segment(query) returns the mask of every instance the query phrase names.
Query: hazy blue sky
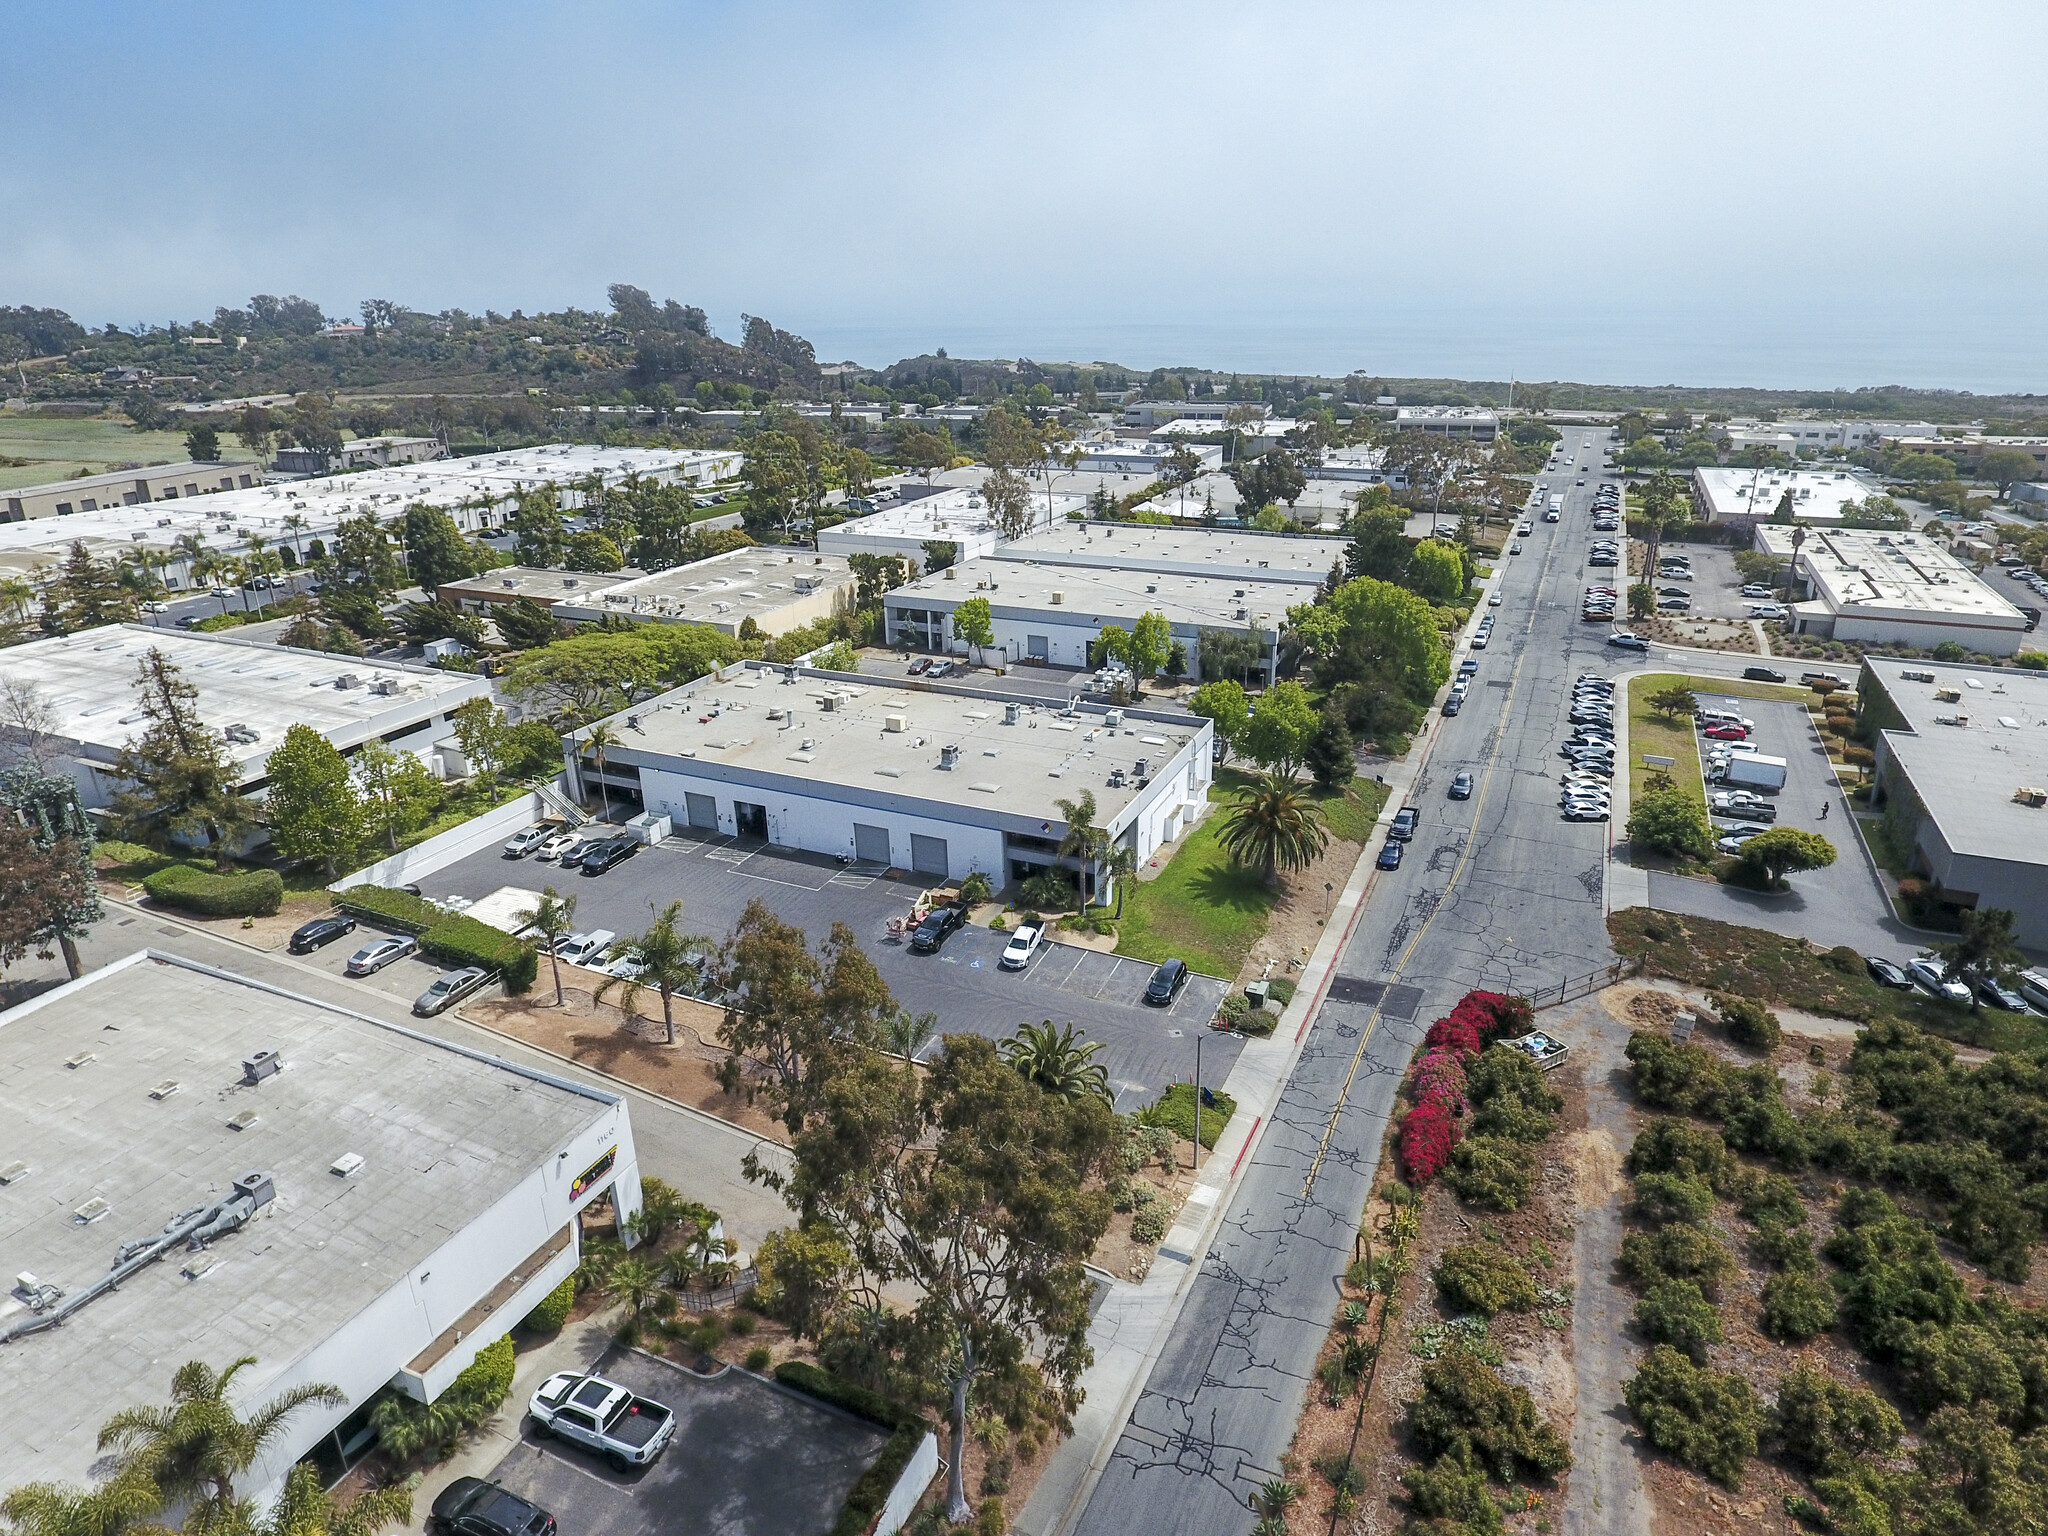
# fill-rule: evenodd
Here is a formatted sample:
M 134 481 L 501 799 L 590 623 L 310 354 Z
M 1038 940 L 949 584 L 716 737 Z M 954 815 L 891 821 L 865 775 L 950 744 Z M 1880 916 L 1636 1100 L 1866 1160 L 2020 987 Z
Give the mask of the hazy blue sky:
M 91 323 L 185 320 L 258 292 L 301 293 L 340 316 L 371 295 L 430 309 L 598 307 L 614 279 L 704 306 L 728 336 L 744 310 L 812 337 L 822 357 L 881 362 L 918 350 L 1303 370 L 1829 386 L 1892 382 L 2048 390 L 2048 3 L 1235 5 L 990 4 L 99 4 L 9 6 L 0 60 L 0 302 L 56 305 Z

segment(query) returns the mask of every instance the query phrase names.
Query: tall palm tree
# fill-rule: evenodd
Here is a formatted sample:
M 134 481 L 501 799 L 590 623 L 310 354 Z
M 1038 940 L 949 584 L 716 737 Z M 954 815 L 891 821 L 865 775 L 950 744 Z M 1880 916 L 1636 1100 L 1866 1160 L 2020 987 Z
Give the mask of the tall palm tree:
M 1977 978 L 1998 976 L 2025 965 L 2028 959 L 2015 941 L 2015 913 L 2004 908 L 1974 908 L 1963 911 L 1960 931 L 1954 942 L 1936 947 L 1936 952 L 1945 962 L 1943 980 L 1963 979 L 1970 988 L 1972 1012 L 1980 1010 L 1981 1002 L 1974 983 Z
M 1074 857 L 1081 869 L 1077 881 L 1077 917 L 1086 911 L 1092 867 L 1108 838 L 1107 832 L 1096 824 L 1098 806 L 1092 790 L 1084 790 L 1079 800 L 1058 799 L 1054 801 L 1062 815 L 1066 829 L 1057 850 L 1061 858 Z
M 1271 772 L 1238 791 L 1233 809 L 1229 812 L 1218 840 L 1225 854 L 1235 865 L 1258 869 L 1269 884 L 1277 881 L 1279 870 L 1298 871 L 1316 860 L 1327 846 L 1328 835 L 1319 810 L 1298 780 Z
M 603 1290 L 609 1299 L 624 1304 L 632 1322 L 637 1323 L 647 1312 L 659 1310 L 665 1297 L 659 1268 L 651 1261 L 625 1256 L 612 1263 L 603 1282 Z
M 564 1006 L 564 994 L 560 971 L 560 958 L 555 952 L 556 943 L 572 931 L 574 915 L 578 899 L 576 895 L 562 896 L 550 885 L 545 885 L 538 902 L 533 908 L 516 912 L 515 918 L 522 926 L 531 927 L 543 937 L 552 966 L 559 1007 Z
M 172 558 L 185 564 L 188 581 L 199 582 L 198 562 L 205 549 L 204 536 L 196 533 L 184 533 L 176 536 L 172 541 Z
M 4 1520 L 12 1536 L 118 1536 L 147 1524 L 162 1509 L 164 1497 L 144 1473 L 127 1468 L 103 1483 L 84 1489 L 53 1483 L 35 1483 L 18 1486 L 0 1500 L 0 1520 Z
M 409 1523 L 412 1510 L 411 1488 L 402 1483 L 365 1491 L 342 1505 L 321 1485 L 319 1474 L 306 1462 L 292 1467 L 277 1503 L 265 1514 L 257 1515 L 250 1501 L 238 1506 L 235 1518 L 194 1536 L 372 1536 L 392 1526 Z
M 235 1482 L 282 1432 L 287 1418 L 309 1403 L 334 1408 L 346 1405 L 346 1395 L 330 1384 L 306 1383 L 290 1389 L 242 1418 L 228 1400 L 232 1383 L 240 1371 L 257 1363 L 256 1356 L 243 1356 L 218 1373 L 201 1361 L 188 1362 L 174 1373 L 168 1406 L 130 1408 L 105 1421 L 98 1438 L 99 1449 L 116 1451 L 120 1469 L 148 1476 L 168 1502 L 191 1501 L 199 1513 L 226 1516 L 238 1503 Z
M 890 1053 L 907 1061 L 914 1060 L 936 1031 L 937 1017 L 936 1013 L 912 1014 L 909 1010 L 899 1008 L 893 1016 L 882 1023 L 880 1031 L 881 1043 Z
M 1103 1048 L 1101 1042 L 1081 1042 L 1071 1022 L 1056 1032 L 1049 1018 L 1036 1027 L 1025 1023 L 1014 1036 L 999 1043 L 998 1052 L 1007 1063 L 1047 1093 L 1071 1102 L 1090 1095 L 1112 1103 L 1104 1066 L 1090 1059 Z
M 710 938 L 680 932 L 678 926 L 683 905 L 678 899 L 656 914 L 651 928 L 617 946 L 614 953 L 637 967 L 634 973 L 610 977 L 597 988 L 596 997 L 601 1001 L 616 990 L 623 1010 L 630 1015 L 636 1011 L 642 993 L 650 988 L 658 992 L 662 1002 L 667 1044 L 675 1041 L 672 1005 L 676 992 L 687 990 L 701 975 L 700 957 L 715 948 Z
M 620 737 L 608 721 L 601 721 L 587 729 L 583 742 L 593 755 L 599 780 L 604 810 L 602 819 L 609 821 L 609 789 L 605 777 L 607 754 L 620 744 Z
M 1100 873 L 1115 885 L 1116 893 L 1115 918 L 1121 919 L 1126 882 L 1135 877 L 1138 861 L 1136 849 L 1128 843 L 1116 842 L 1104 855 L 1100 864 Z
M 309 525 L 308 519 L 302 514 L 295 512 L 285 515 L 281 520 L 281 524 L 290 540 L 295 565 L 302 565 L 304 558 L 299 541 L 299 536 Z

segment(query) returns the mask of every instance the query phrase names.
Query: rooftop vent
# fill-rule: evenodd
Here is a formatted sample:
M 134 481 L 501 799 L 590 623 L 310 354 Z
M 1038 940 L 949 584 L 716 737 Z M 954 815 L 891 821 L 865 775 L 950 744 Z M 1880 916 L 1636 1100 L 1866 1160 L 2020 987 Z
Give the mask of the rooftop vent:
M 907 715 L 900 713 L 893 713 L 885 716 L 884 726 L 887 733 L 904 733 L 907 728 Z
M 365 1159 L 360 1153 L 348 1152 L 336 1159 L 330 1166 L 330 1174 L 344 1179 L 354 1177 L 365 1165 Z
M 94 1196 L 73 1210 L 74 1220 L 81 1224 L 90 1224 L 104 1217 L 111 1209 L 110 1203 L 104 1197 Z
M 951 771 L 957 764 L 960 753 L 959 747 L 955 745 L 943 745 L 940 750 L 940 760 L 938 765 L 941 770 Z
M 175 1095 L 180 1089 L 180 1083 L 174 1079 L 167 1079 L 160 1082 L 150 1090 L 149 1097 L 153 1100 L 161 1101 Z
M 282 1067 L 281 1057 L 275 1049 L 263 1049 L 242 1061 L 243 1083 L 252 1086 L 277 1073 Z
M 243 1110 L 230 1118 L 226 1122 L 228 1128 L 238 1131 L 244 1131 L 257 1123 L 260 1117 L 256 1110 Z
M 64 1064 L 69 1069 L 75 1070 L 95 1060 L 97 1054 L 88 1050 L 77 1054 L 67 1059 Z
M 1065 595 L 1063 591 L 1055 590 L 1050 593 L 1050 604 L 1057 606 L 1064 604 Z
M 0 1186 L 11 1185 L 26 1177 L 31 1171 L 31 1165 L 25 1161 L 16 1159 L 0 1167 Z

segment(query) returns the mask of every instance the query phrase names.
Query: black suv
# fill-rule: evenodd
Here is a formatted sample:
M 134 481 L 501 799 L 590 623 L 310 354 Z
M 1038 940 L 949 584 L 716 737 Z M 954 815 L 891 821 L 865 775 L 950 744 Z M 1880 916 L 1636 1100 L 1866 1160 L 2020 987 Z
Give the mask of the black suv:
M 934 907 L 917 925 L 911 934 L 910 947 L 915 953 L 935 953 L 949 935 L 964 925 L 966 912 L 957 905 Z
M 308 922 L 294 931 L 288 943 L 288 951 L 293 954 L 306 954 L 355 930 L 357 925 L 353 918 L 336 915 L 331 915 Z
M 1155 1006 L 1171 1005 L 1185 986 L 1191 973 L 1184 961 L 1176 958 L 1166 960 L 1158 966 L 1144 993 L 1144 1003 Z
M 428 1536 L 555 1536 L 556 1522 L 552 1515 L 498 1485 L 473 1477 L 460 1477 L 450 1484 L 435 1500 L 425 1526 Z
M 633 837 L 615 837 L 597 845 L 585 852 L 580 862 L 581 872 L 587 876 L 598 875 L 637 853 L 641 843 Z

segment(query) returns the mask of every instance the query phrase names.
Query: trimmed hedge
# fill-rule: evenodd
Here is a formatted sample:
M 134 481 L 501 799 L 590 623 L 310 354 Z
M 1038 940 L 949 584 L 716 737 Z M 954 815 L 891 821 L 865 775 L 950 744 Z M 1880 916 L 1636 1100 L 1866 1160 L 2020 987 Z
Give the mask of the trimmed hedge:
M 535 1332 L 553 1333 L 559 1331 L 565 1324 L 573 1307 L 576 1293 L 576 1277 L 572 1274 L 543 1298 L 523 1319 L 524 1326 Z
M 899 1477 L 918 1449 L 930 1427 L 922 1415 L 803 1361 L 788 1361 L 777 1367 L 773 1377 L 785 1386 L 841 1408 L 863 1419 L 894 1430 L 879 1457 L 853 1485 L 831 1530 L 831 1536 L 864 1536 L 880 1514 Z
M 401 890 L 366 884 L 348 888 L 336 898 L 344 910 L 370 917 L 379 923 L 418 935 L 423 953 L 454 966 L 474 966 L 501 973 L 505 992 L 515 995 L 529 991 L 537 976 L 538 956 L 535 946 L 464 914 L 449 914 L 424 899 Z
M 222 875 L 183 864 L 175 864 L 147 876 L 142 883 L 146 893 L 159 903 L 211 917 L 273 916 L 280 908 L 284 891 L 280 875 L 269 869 Z

